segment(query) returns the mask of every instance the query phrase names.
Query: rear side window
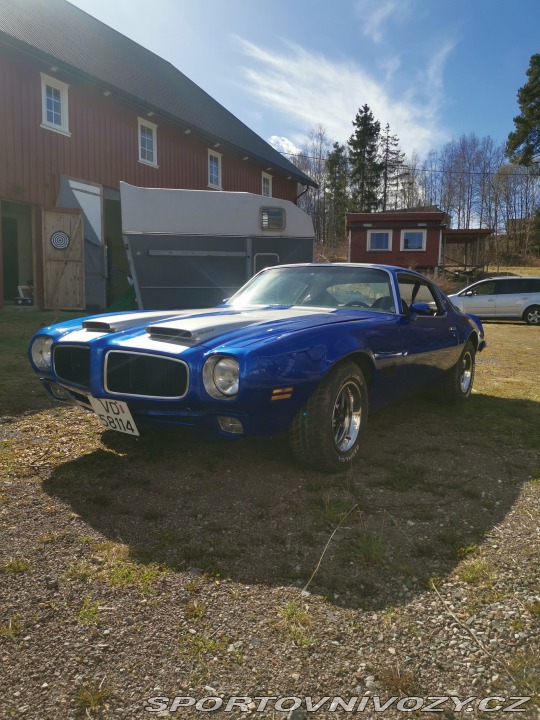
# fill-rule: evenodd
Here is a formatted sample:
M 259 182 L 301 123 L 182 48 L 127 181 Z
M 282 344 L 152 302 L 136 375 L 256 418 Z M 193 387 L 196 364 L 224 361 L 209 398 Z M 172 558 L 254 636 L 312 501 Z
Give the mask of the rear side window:
M 508 279 L 504 280 L 496 281 L 496 286 L 497 294 L 503 295 L 512 294 L 517 294 L 521 293 L 525 291 L 525 283 L 520 279 Z
M 496 281 L 496 288 L 497 294 L 518 294 L 540 292 L 540 278 L 510 278 L 512 279 L 507 279 Z
M 540 293 L 540 278 L 524 278 L 523 281 L 524 287 L 522 292 L 533 293 Z

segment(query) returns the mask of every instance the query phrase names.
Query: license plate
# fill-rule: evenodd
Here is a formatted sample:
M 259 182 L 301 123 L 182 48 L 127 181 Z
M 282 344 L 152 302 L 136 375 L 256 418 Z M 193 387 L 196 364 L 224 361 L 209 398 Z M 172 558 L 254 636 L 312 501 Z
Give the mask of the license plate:
M 122 401 L 89 397 L 89 400 L 102 426 L 106 429 L 114 430 L 136 436 L 140 436 L 134 420 L 126 403 Z

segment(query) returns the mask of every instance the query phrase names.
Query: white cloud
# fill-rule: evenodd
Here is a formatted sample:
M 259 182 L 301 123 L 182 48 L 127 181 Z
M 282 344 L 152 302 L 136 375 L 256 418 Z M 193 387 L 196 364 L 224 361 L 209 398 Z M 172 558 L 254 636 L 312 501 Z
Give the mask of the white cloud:
M 381 42 L 383 38 L 383 26 L 388 19 L 393 17 L 403 5 L 405 3 L 394 0 L 381 0 L 375 3 L 371 0 L 358 0 L 355 10 L 361 21 L 361 26 L 364 33 L 366 35 L 376 42 Z
M 301 148 L 289 139 L 283 136 L 274 135 L 268 138 L 268 143 L 281 153 L 288 155 L 297 155 L 301 153 Z
M 393 92 L 387 77 L 379 82 L 368 70 L 351 61 L 333 61 L 320 54 L 291 43 L 286 44 L 282 52 L 275 46 L 269 51 L 237 37 L 240 47 L 251 62 L 243 69 L 247 82 L 244 86 L 266 106 L 288 118 L 297 127 L 290 140 L 300 146 L 309 130 L 317 125 L 323 125 L 331 139 L 344 144 L 353 131 L 352 122 L 360 106 L 367 103 L 382 127 L 388 122 L 393 133 L 398 135 L 402 149 L 410 155 L 414 150 L 422 155 L 446 139 L 446 133 L 441 130 L 439 114 L 442 94 L 442 71 L 451 46 L 447 45 L 440 49 L 416 77 L 411 77 L 409 88 L 400 87 L 399 92 Z M 397 59 L 391 69 L 398 69 Z

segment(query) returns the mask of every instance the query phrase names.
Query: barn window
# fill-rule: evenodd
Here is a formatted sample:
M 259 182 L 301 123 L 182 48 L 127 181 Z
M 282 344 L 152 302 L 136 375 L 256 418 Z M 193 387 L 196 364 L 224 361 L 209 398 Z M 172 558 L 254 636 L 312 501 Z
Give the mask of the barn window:
M 139 153 L 139 162 L 157 167 L 157 125 L 149 122 L 141 118 L 138 118 Z
M 42 120 L 41 127 L 55 131 L 69 136 L 68 91 L 68 85 L 56 79 L 41 73 L 42 95 Z
M 263 172 L 262 175 L 262 195 L 266 197 L 272 197 L 272 176 L 267 173 Z
M 424 251 L 425 249 L 426 230 L 403 230 L 401 234 L 401 250 L 409 250 Z
M 222 188 L 221 169 L 221 154 L 208 150 L 208 184 L 210 188 L 220 189 Z
M 389 251 L 392 249 L 391 244 L 391 231 L 387 230 L 368 230 L 367 245 L 367 251 Z

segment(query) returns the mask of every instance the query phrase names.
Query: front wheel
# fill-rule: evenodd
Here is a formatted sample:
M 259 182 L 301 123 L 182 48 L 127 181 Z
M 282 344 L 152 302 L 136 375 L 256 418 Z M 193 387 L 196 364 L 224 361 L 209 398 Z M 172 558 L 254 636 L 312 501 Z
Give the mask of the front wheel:
M 528 308 L 524 311 L 523 318 L 527 324 L 532 325 L 540 325 L 540 305 L 533 305 Z
M 323 380 L 306 405 L 294 418 L 289 431 L 289 439 L 292 453 L 302 465 L 327 472 L 339 472 L 347 469 L 359 450 L 367 422 L 368 404 L 366 384 L 363 374 L 355 363 L 347 361 L 334 368 Z
M 451 403 L 457 403 L 466 399 L 470 396 L 473 388 L 475 373 L 475 359 L 476 351 L 472 342 L 469 339 L 466 344 L 459 360 L 448 372 L 444 377 L 437 389 L 436 395 L 441 399 Z

